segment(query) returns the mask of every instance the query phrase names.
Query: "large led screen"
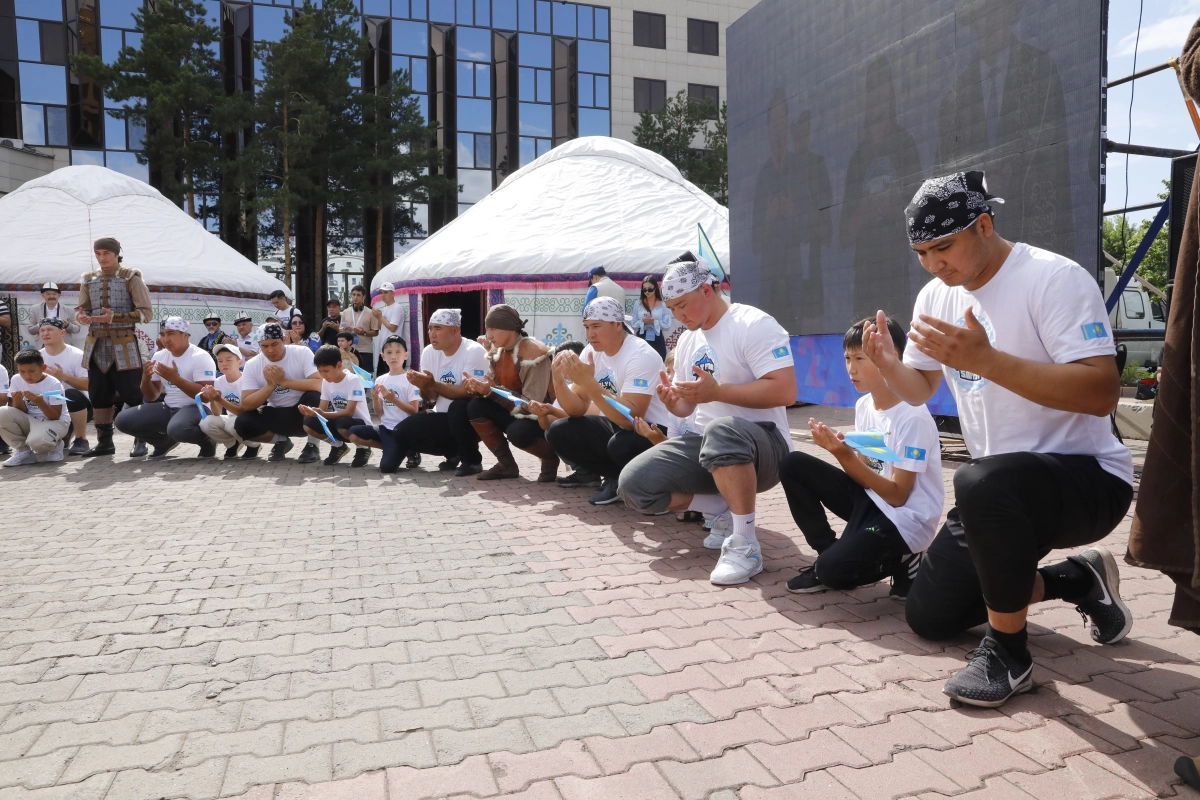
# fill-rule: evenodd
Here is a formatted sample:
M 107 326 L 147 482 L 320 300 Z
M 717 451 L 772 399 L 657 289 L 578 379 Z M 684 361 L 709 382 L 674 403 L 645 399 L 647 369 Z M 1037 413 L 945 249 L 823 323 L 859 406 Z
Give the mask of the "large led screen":
M 794 334 L 839 333 L 880 307 L 907 324 L 917 291 L 930 279 L 908 247 L 903 210 L 923 179 L 972 168 L 985 170 L 991 192 L 1006 199 L 994 218 L 1000 235 L 1065 254 L 1092 271 L 1097 270 L 1100 202 L 1101 1 L 1090 0 L 762 0 L 728 30 L 729 154 L 733 299 L 764 308 Z

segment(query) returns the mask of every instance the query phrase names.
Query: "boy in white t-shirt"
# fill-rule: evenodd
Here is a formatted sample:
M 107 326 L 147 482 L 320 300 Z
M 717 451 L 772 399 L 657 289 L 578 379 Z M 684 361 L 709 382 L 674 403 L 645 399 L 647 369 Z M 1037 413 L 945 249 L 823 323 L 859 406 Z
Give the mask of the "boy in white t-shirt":
M 88 374 L 83 365 L 83 354 L 81 350 L 64 342 L 67 329 L 65 321 L 57 317 L 44 317 L 38 327 L 39 338 L 43 346 L 41 350 L 45 364 L 45 372 L 63 383 L 68 413 L 71 419 L 74 437 L 67 455 L 82 455 L 88 451 L 87 428 L 88 413 L 92 408 L 88 394 Z
M 851 327 L 844 337 L 845 367 L 856 390 L 867 393 L 856 402 L 855 431 L 883 433 L 883 444 L 901 459 L 894 463 L 873 458 L 847 446 L 842 435 L 810 417 L 809 426 L 815 443 L 835 456 L 841 468 L 807 453 L 795 450 L 783 459 L 779 476 L 793 517 L 809 545 L 818 553 L 817 561 L 786 583 L 792 593 L 817 593 L 829 588 L 846 590 L 892 577 L 891 597 L 904 602 L 923 553 L 934 536 L 944 502 L 939 433 L 927 407 L 908 405 L 890 391 L 876 368 L 862 351 L 863 329 L 871 320 L 864 320 Z M 899 353 L 906 342 L 904 329 L 890 318 L 886 327 Z M 847 522 L 840 539 L 827 521 L 826 509 Z
M 164 318 L 160 326 L 160 340 L 163 345 L 144 366 L 140 389 L 145 400 L 142 405 L 125 409 L 119 413 L 114 421 L 116 428 L 126 434 L 149 442 L 154 448 L 150 455 L 152 459 L 163 458 L 181 442 L 200 446 L 200 457 L 207 458 L 215 455 L 215 445 L 200 429 L 201 411 L 195 400 L 204 386 L 211 386 L 215 380 L 216 367 L 212 357 L 208 352 L 190 342 L 189 324 L 179 316 Z
M 957 404 L 962 432 L 972 459 L 954 475 L 955 507 L 927 551 L 906 603 L 906 619 L 918 636 L 947 639 L 986 622 L 985 638 L 969 655 L 969 664 L 946 682 L 944 693 L 965 703 L 993 708 L 1032 686 L 1033 659 L 1026 642 L 1029 604 L 1056 598 L 1074 605 L 1090 621 L 1091 637 L 1100 644 L 1120 641 L 1132 627 L 1132 616 L 1119 595 L 1119 575 L 1114 557 L 1104 548 L 1089 548 L 1056 564 L 1037 566 L 1051 550 L 1091 545 L 1107 536 L 1122 520 L 1133 498 L 1133 467 L 1131 453 L 1112 435 L 1109 418 L 1119 399 L 1119 378 L 1107 313 L 1095 276 L 1060 255 L 1003 239 L 994 228 L 990 195 L 982 172 L 966 172 L 925 181 L 906 210 L 910 243 L 925 269 L 937 277 L 917 295 L 909 345 L 901 357 L 876 323 L 864 332 L 864 349 L 895 394 L 913 405 L 927 401 L 945 378 Z
M 8 406 L 9 376 L 7 370 L 3 365 L 0 365 L 0 407 Z M 0 455 L 6 456 L 11 455 L 12 450 L 4 440 L 0 437 Z
M 64 439 L 70 428 L 70 418 L 66 411 L 66 402 L 62 384 L 44 372 L 44 362 L 40 352 L 30 349 L 19 351 L 14 359 L 18 374 L 8 381 L 7 394 L 12 405 L 0 408 L 0 437 L 17 451 L 3 465 L 9 467 L 35 464 L 39 455 L 44 455 L 47 462 L 63 461 Z
M 388 474 L 397 472 L 406 453 L 399 450 L 393 434 L 398 424 L 419 411 L 420 393 L 409 381 L 405 369 L 405 363 L 408 356 L 407 345 L 402 336 L 390 335 L 384 341 L 381 355 L 390 372 L 375 381 L 374 391 L 376 408 L 381 409 L 380 426 L 356 425 L 349 429 L 350 441 L 360 447 L 373 447 L 383 450 L 379 472 Z M 412 469 L 421 464 L 421 454 L 414 451 L 409 453 L 405 468 Z
M 321 423 L 322 418 L 333 437 L 331 451 L 322 463 L 328 467 L 337 464 L 348 451 L 349 431 L 353 426 L 370 425 L 371 420 L 366 401 L 365 391 L 361 378 L 342 367 L 343 353 L 335 345 L 322 345 L 314 355 L 313 361 L 322 379 L 319 409 L 302 404 L 298 407 L 310 436 L 330 440 Z M 359 445 L 350 466 L 361 467 L 369 463 L 370 447 Z M 316 458 L 306 459 L 302 455 L 298 463 L 311 463 Z
M 224 342 L 214 349 L 216 364 L 220 373 L 213 386 L 206 386 L 201 391 L 201 399 L 209 405 L 210 414 L 200 421 L 200 430 L 215 443 L 226 447 L 224 458 L 228 460 L 236 458 L 242 441 L 237 435 L 235 427 L 237 417 L 242 413 L 241 404 L 242 359 L 240 346 Z M 260 446 L 252 442 L 241 457 L 245 459 L 257 458 Z

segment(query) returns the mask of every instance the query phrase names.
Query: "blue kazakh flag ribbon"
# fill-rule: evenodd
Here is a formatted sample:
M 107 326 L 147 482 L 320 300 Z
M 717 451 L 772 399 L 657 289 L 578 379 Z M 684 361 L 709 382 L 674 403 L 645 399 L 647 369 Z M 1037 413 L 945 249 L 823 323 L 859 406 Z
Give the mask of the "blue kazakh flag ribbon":
M 632 423 L 634 420 L 630 409 L 614 399 L 606 395 L 604 398 L 611 406 Z
M 197 393 L 194 397 L 194 401 L 200 413 L 201 420 L 205 419 L 210 414 L 205 407 L 200 393 Z
M 507 391 L 493 386 L 491 392 L 513 403 L 520 404 L 524 402 L 522 399 Z
M 899 456 L 884 443 L 884 437 L 883 433 L 851 431 L 844 433 L 844 440 L 847 445 L 869 457 L 886 462 L 897 462 L 901 460 Z
M 365 389 L 370 389 L 374 387 L 374 381 L 370 373 L 351 363 L 351 365 L 356 375 L 362 379 Z
M 712 246 L 702 226 L 698 222 L 698 255 L 708 263 L 713 274 L 717 276 L 719 280 L 724 281 L 728 278 L 728 274 Z
M 331 444 L 335 446 L 339 446 L 339 442 L 329 427 L 325 418 L 318 413 L 316 416 L 323 430 Z

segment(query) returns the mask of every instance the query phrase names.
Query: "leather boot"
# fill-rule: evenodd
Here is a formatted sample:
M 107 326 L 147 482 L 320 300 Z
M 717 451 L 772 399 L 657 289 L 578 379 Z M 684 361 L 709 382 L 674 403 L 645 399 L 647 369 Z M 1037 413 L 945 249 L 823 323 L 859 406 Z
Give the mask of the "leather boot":
M 541 469 L 536 482 L 543 483 L 553 483 L 556 479 L 560 460 L 547 441 L 543 438 L 538 440 L 524 451 L 538 457 L 541 461 Z
M 95 426 L 97 434 L 97 444 L 83 454 L 83 458 L 108 455 L 114 455 L 116 451 L 113 441 L 113 423 L 97 423 Z
M 497 459 L 497 464 L 490 468 L 479 473 L 477 479 L 485 481 L 515 478 L 519 477 L 519 468 L 513 457 L 507 440 L 502 431 L 490 420 L 485 419 L 477 421 L 472 419 L 471 424 L 480 438 Z

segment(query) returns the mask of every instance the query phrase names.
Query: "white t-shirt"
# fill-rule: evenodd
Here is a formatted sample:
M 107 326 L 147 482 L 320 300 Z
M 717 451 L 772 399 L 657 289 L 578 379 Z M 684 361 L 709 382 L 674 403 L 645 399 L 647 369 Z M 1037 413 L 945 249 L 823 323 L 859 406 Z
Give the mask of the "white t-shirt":
M 965 309 L 970 306 L 996 349 L 1036 363 L 1068 363 L 1091 357 L 1115 355 L 1115 348 L 1104 303 L 1095 279 L 1076 263 L 1054 253 L 1017 243 L 1001 268 L 987 284 L 972 292 L 963 287 L 950 287 L 935 278 L 918 295 L 912 318 L 925 314 L 963 327 Z M 973 458 L 1013 452 L 1031 452 L 1094 456 L 1104 470 L 1132 484 L 1133 468 L 1131 452 L 1112 435 L 1109 418 L 1046 408 L 974 374 L 949 369 L 910 345 L 904 352 L 904 363 L 923 371 L 941 370 L 957 404 L 961 427 L 968 450 Z
M 735 385 L 751 383 L 774 371 L 793 366 L 789 335 L 773 317 L 754 307 L 742 304 L 733 304 L 710 330 L 684 330 L 675 349 L 675 384 L 696 380 L 692 367 L 697 366 L 713 375 L 720 384 Z M 693 432 L 702 433 L 709 422 L 721 417 L 732 416 L 755 422 L 773 422 L 790 450 L 792 446 L 785 406 L 762 409 L 748 408 L 722 402 L 709 402 L 697 405 L 692 426 Z
M 244 367 L 241 385 L 243 395 L 263 388 L 267 383 L 263 375 L 264 368 L 269 365 L 277 366 L 283 369 L 285 378 L 295 380 L 304 380 L 318 372 L 313 361 L 313 352 L 305 345 L 286 345 L 284 357 L 279 362 L 271 362 L 261 353 L 247 361 Z M 299 404 L 302 392 L 281 386 L 277 386 L 268 399 L 267 405 L 278 408 L 293 407 Z
M 421 356 L 421 370 L 430 372 L 438 382 L 450 385 L 460 385 L 463 379 L 463 371 L 477 379 L 483 379 L 487 372 L 487 352 L 479 343 L 463 338 L 453 356 L 447 356 L 444 352 L 435 350 L 431 344 L 423 348 Z M 435 407 L 436 412 L 446 412 L 452 400 L 439 395 Z
M 405 373 L 393 375 L 389 373 L 377 379 L 374 385 L 388 388 L 395 392 L 403 402 L 420 402 L 420 391 L 410 383 Z M 381 396 L 382 401 L 381 420 L 381 425 L 389 430 L 411 415 L 387 400 L 385 396 Z
M 944 487 L 940 456 L 940 440 L 936 424 L 925 405 L 912 406 L 902 402 L 886 410 L 877 410 L 871 395 L 867 394 L 857 401 L 855 409 L 855 426 L 857 431 L 884 433 L 884 444 L 901 457 L 900 462 L 886 462 L 870 459 L 871 468 L 890 480 L 896 468 L 917 474 L 910 496 L 902 507 L 891 506 L 872 489 L 865 490 L 873 502 L 896 527 L 913 553 L 925 550 L 934 538 L 944 505 Z
M 371 424 L 370 414 L 367 405 L 364 387 L 361 378 L 348 370 L 343 372 L 343 377 L 341 381 L 334 383 L 327 380 L 322 380 L 321 400 L 328 402 L 330 411 L 344 411 L 351 401 L 357 403 L 352 417 L 367 425 Z
M 10 388 L 9 374 L 3 365 L 0 365 L 0 393 L 8 394 Z
M 153 361 L 175 367 L 183 379 L 194 382 L 214 382 L 216 371 L 215 361 L 208 352 L 193 344 L 189 344 L 184 353 L 179 356 L 174 356 L 166 348 L 156 351 L 152 357 Z M 157 374 L 152 374 L 151 378 L 153 382 L 165 384 L 165 405 L 170 408 L 183 408 L 190 404 L 194 404 L 195 400 L 173 384 Z
M 18 373 L 11 378 L 9 392 L 29 392 L 44 395 L 49 392 L 57 392 L 62 394 L 64 390 L 61 382 L 46 373 L 40 382 L 33 384 L 28 383 Z M 46 417 L 42 410 L 32 401 L 26 400 L 27 413 L 31 417 L 44 420 Z M 48 405 L 65 406 L 65 397 L 51 397 L 45 399 Z M 67 416 L 65 407 L 59 418 L 60 420 Z
M 232 382 L 227 379 L 223 373 L 216 378 L 214 387 L 220 394 L 222 398 L 228 403 L 235 406 L 240 406 L 242 393 L 241 384 L 241 378 Z
M 245 336 L 240 336 L 236 337 L 236 341 L 239 347 L 256 353 L 260 353 L 260 348 L 258 336 L 253 330 Z
M 650 403 L 645 413 L 645 419 L 652 424 L 668 426 L 672 416 L 659 399 L 655 388 L 659 381 L 659 373 L 665 369 L 663 360 L 651 346 L 637 336 L 627 334 L 618 352 L 610 356 L 587 345 L 579 358 L 586 362 L 590 359 L 594 366 L 595 378 L 604 390 L 615 399 L 625 394 L 650 395 Z
M 388 305 L 378 305 L 384 319 L 391 324 L 399 326 L 396 331 L 390 331 L 381 321 L 379 333 L 375 338 L 374 351 L 377 358 L 382 352 L 383 344 L 389 336 L 397 335 L 404 336 L 403 321 L 408 309 L 406 305 L 401 305 L 398 301 Z
M 40 350 L 45 366 L 49 367 L 53 366 L 61 368 L 65 375 L 74 378 L 87 378 L 88 374 L 82 363 L 83 355 L 82 350 L 70 345 L 64 345 L 64 349 L 58 355 L 51 355 L 44 347 Z M 64 391 L 68 388 L 73 388 L 60 381 L 64 386 Z M 86 391 L 82 391 L 84 397 L 88 396 Z

